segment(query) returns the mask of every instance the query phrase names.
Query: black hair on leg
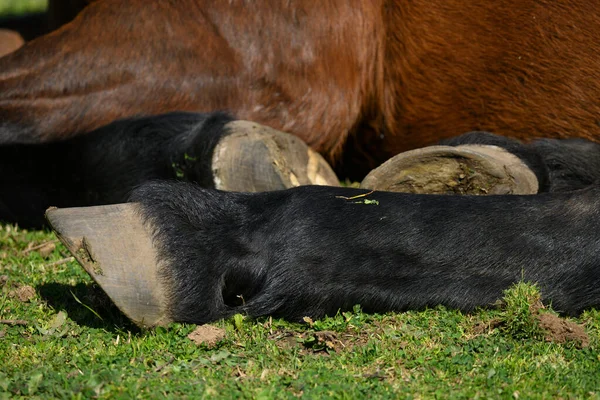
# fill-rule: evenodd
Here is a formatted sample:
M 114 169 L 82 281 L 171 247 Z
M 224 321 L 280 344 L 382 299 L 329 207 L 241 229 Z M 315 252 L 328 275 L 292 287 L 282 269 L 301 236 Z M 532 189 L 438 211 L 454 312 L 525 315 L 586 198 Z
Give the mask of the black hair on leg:
M 531 143 L 528 147 L 534 150 L 543 157 L 548 170 L 549 180 L 548 191 L 553 192 L 567 191 L 579 189 L 600 181 L 600 144 L 584 139 L 540 139 Z
M 228 133 L 224 126 L 234 118 L 224 113 L 205 114 L 177 112 L 162 115 L 119 120 L 89 133 L 62 142 L 32 145 L 16 145 L 0 146 L 0 221 L 15 222 L 25 227 L 41 227 L 44 223 L 44 212 L 49 206 L 70 207 L 120 203 L 126 201 L 134 187 L 153 179 L 182 179 L 196 182 L 207 187 L 214 187 L 211 167 L 213 150 L 217 144 Z
M 320 317 L 360 304 L 366 312 L 399 311 L 441 305 L 467 311 L 493 304 L 510 285 L 521 280 L 538 283 L 544 300 L 551 302 L 555 310 L 567 314 L 577 314 L 587 308 L 600 305 L 600 242 L 597 237 L 600 227 L 600 188 L 596 186 L 566 193 L 548 193 L 532 196 L 445 196 L 374 192 L 359 189 L 307 186 L 282 191 L 248 194 L 217 191 L 182 182 L 150 182 L 134 191 L 131 200 L 140 203 L 144 219 L 153 230 L 164 281 L 168 285 L 171 317 L 178 322 L 204 323 L 242 312 L 253 317 L 271 315 L 299 321 L 303 316 Z

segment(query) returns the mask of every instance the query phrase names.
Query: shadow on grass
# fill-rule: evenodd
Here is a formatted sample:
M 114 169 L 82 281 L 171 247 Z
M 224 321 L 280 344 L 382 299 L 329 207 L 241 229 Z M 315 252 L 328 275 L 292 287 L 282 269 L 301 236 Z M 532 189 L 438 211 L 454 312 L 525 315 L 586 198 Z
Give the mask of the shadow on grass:
M 127 331 L 134 333 L 140 332 L 140 329 L 129 320 L 112 302 L 108 296 L 104 293 L 100 287 L 95 284 L 88 284 L 80 283 L 75 286 L 57 283 L 47 283 L 40 285 L 36 288 L 41 298 L 56 310 L 63 310 L 68 314 L 69 318 L 81 326 L 93 328 L 104 329 L 110 332 Z

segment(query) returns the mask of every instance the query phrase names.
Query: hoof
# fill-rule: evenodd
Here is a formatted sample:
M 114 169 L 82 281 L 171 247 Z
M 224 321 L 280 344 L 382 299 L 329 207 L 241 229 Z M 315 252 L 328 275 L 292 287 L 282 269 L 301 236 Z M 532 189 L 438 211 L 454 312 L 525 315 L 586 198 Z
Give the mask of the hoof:
M 516 156 L 497 146 L 481 145 L 465 145 L 456 147 L 448 146 L 433 146 L 402 153 L 392 158 L 368 174 L 361 184 L 362 188 L 385 191 L 427 194 L 464 194 L 475 195 L 498 194 L 534 194 L 538 192 L 538 181 L 536 175 Z
M 18 32 L 6 29 L 0 29 L 0 57 L 2 57 L 13 52 L 17 50 L 24 45 L 24 41 L 22 37 Z
M 280 190 L 303 185 L 320 185 L 339 186 L 339 182 L 334 172 L 322 156 L 312 150 L 300 139 L 292 135 L 249 121 L 234 121 L 225 125 L 230 133 L 221 140 L 214 150 L 212 162 L 212 166 L 215 188 L 221 190 L 247 192 L 254 192 Z
M 46 213 L 46 217 L 58 237 L 88 273 L 107 294 L 119 309 L 139 327 L 150 327 L 167 324 L 171 321 L 167 313 L 166 294 L 159 278 L 159 271 L 155 256 L 156 252 L 152 242 L 151 232 L 145 227 L 137 210 L 137 203 L 79 208 L 49 209 Z

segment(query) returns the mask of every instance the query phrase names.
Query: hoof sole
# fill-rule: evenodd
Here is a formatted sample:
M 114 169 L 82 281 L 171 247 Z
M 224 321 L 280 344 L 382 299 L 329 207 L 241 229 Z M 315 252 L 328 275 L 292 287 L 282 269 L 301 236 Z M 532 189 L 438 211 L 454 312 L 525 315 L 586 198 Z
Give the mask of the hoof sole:
M 455 147 L 449 146 L 433 146 L 410 151 L 397 155 L 369 173 L 361 184 L 362 188 L 385 191 L 427 194 L 464 194 L 475 195 L 498 194 L 536 194 L 539 187 L 536 175 L 516 156 L 497 146 L 479 145 L 464 145 Z

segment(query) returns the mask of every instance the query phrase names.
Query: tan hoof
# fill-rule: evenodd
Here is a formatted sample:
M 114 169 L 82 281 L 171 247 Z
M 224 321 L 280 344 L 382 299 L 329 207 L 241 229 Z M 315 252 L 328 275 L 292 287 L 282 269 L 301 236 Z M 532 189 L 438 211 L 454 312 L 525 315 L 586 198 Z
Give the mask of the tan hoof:
M 292 135 L 253 122 L 240 120 L 228 123 L 226 127 L 231 133 L 222 139 L 217 146 L 213 154 L 212 165 L 215 188 L 228 191 L 255 192 L 285 189 L 302 185 L 320 185 L 339 186 L 339 182 L 334 172 L 322 156 L 312 150 L 300 139 Z
M 166 294 L 159 278 L 159 268 L 156 262 L 155 253 L 151 234 L 143 224 L 137 210 L 138 205 L 134 203 L 80 208 L 50 209 L 46 213 L 46 218 L 55 231 L 57 236 L 89 274 L 107 294 L 119 309 L 139 327 L 149 327 L 171 323 L 167 313 Z
M 361 184 L 362 188 L 384 191 L 430 194 L 466 194 L 475 195 L 498 194 L 536 194 L 539 187 L 536 175 L 516 156 L 497 146 L 481 145 L 465 145 L 456 147 L 448 146 L 433 146 L 401 153 L 370 172 Z
M 2 57 L 13 52 L 17 50 L 24 45 L 24 41 L 22 37 L 18 32 L 6 29 L 0 29 L 0 57 Z

